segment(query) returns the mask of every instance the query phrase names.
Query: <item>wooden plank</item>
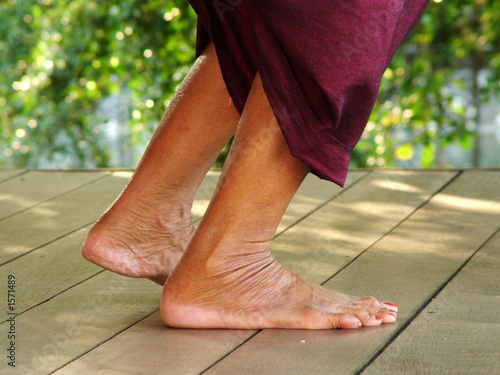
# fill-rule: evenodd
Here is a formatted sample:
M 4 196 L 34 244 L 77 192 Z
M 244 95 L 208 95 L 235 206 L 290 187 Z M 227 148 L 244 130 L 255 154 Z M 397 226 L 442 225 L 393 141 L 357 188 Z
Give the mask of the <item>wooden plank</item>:
M 126 374 L 159 372 L 165 374 L 195 374 L 204 370 L 253 335 L 256 331 L 196 330 L 157 329 L 161 325 L 159 314 L 156 313 L 149 318 L 108 341 L 63 369 L 57 374 L 86 373 L 119 373 Z M 302 236 L 300 241 L 294 246 L 314 244 L 319 233 L 330 230 L 336 225 L 342 225 L 347 213 L 346 208 L 353 199 L 365 203 L 358 217 L 360 222 L 353 220 L 348 222 L 362 230 L 372 219 L 377 219 L 378 232 L 373 227 L 368 231 L 372 234 L 350 242 L 351 249 L 348 254 L 358 254 L 379 238 L 410 213 L 432 193 L 454 176 L 454 173 L 413 173 L 397 172 L 385 173 L 377 172 L 369 175 L 298 224 L 277 237 L 274 245 L 283 260 L 291 259 L 292 266 L 296 266 L 294 257 L 287 257 L 288 246 L 292 243 L 286 237 L 297 230 L 297 234 L 291 234 L 293 241 Z M 333 255 L 324 256 L 332 251 L 330 246 L 320 246 L 316 248 L 305 246 L 300 249 L 305 257 L 318 256 L 317 263 L 323 263 L 335 258 Z M 232 361 L 223 373 L 247 373 L 248 368 L 240 368 L 238 361 Z M 326 268 L 316 267 L 309 270 L 301 269 L 301 273 L 307 277 L 316 279 L 315 272 L 323 272 Z M 345 253 L 341 253 L 338 257 L 337 271 L 345 262 Z M 401 196 L 398 200 L 394 193 L 395 188 L 402 190 Z M 189 337 L 189 347 L 186 341 L 178 339 L 180 335 Z M 390 197 L 395 202 L 391 205 L 382 203 Z M 393 218 L 381 220 L 379 215 L 389 215 Z M 130 353 L 130 343 L 134 343 L 134 352 Z M 269 357 L 274 354 L 267 346 Z M 339 235 L 346 245 L 348 240 Z M 303 227 L 308 229 L 299 231 Z
M 322 180 L 311 174 L 306 177 L 306 178 L 295 195 L 285 213 L 276 233 L 279 233 L 291 226 L 298 220 L 302 218 L 333 198 L 342 191 L 340 187 L 328 181 Z M 201 218 L 208 207 L 211 198 L 216 187 L 220 172 L 209 172 L 203 184 L 197 193 L 195 201 L 197 202 L 196 208 L 193 206 L 193 216 L 197 221 Z M 361 172 L 353 171 L 349 175 L 345 185 L 347 187 L 355 183 L 368 173 L 365 171 Z
M 43 314 L 46 305 L 52 303 L 52 296 L 62 293 L 56 297 L 58 304 L 63 305 L 65 300 L 73 297 L 67 297 L 67 292 L 71 296 L 72 287 L 99 272 L 100 268 L 87 262 L 80 256 L 79 249 L 89 227 L 86 227 L 63 237 L 24 256 L 6 264 L 0 268 L 0 273 L 15 275 L 24 292 L 18 297 L 17 311 L 23 315 L 19 315 L 20 322 L 25 320 L 40 319 L 39 314 Z M 335 194 L 335 189 L 328 189 L 320 181 L 320 187 L 313 193 L 309 193 L 306 189 L 312 189 L 318 180 L 307 184 L 296 202 L 301 206 L 297 208 L 291 207 L 288 212 L 289 222 L 296 222 L 304 215 L 314 210 Z M 216 184 L 218 173 L 211 171 L 197 194 L 193 208 L 193 216 L 196 220 L 203 212 Z M 61 362 L 71 357 L 75 349 L 72 345 L 67 349 L 61 345 L 57 345 L 57 361 L 50 360 L 48 366 L 41 368 L 52 371 L 60 366 Z M 81 354 L 106 340 L 99 336 L 90 344 L 84 347 L 80 341 Z M 43 317 L 44 325 L 58 331 L 59 322 L 53 320 L 48 317 Z M 89 200 L 96 192 L 96 188 L 85 191 L 87 197 L 80 191 L 80 202 Z M 115 325 L 113 320 L 109 326 L 108 338 L 123 328 Z M 241 341 L 241 337 L 235 336 L 232 330 L 228 339 L 232 346 Z M 221 334 L 207 333 L 209 339 L 215 342 L 220 340 Z M 115 306 L 115 314 L 128 314 L 121 306 Z M 86 291 L 86 282 L 78 286 L 82 294 L 91 294 Z M 30 357 L 30 352 L 24 354 L 28 363 L 39 360 Z M 40 342 L 29 341 L 26 345 L 34 347 L 40 347 Z M 229 343 L 220 347 L 221 353 L 227 353 Z M 364 173 L 354 173 L 351 182 L 364 175 Z M 89 327 L 86 332 L 92 337 L 95 327 Z M 177 338 L 189 337 L 182 333 Z M 60 211 L 61 216 L 66 215 L 66 211 Z M 157 323 L 154 332 L 164 332 L 158 330 Z M 194 335 L 190 340 L 194 340 L 198 336 Z M 310 199 L 306 199 L 308 194 L 312 195 Z M 75 326 L 80 323 L 74 321 Z M 72 336 L 76 341 L 80 340 Z
M 79 249 L 80 245 L 84 240 L 89 227 L 85 228 L 52 243 L 23 258 L 9 263 L 0 270 L 9 269 L 3 273 L 15 274 L 18 278 L 27 280 L 31 277 L 37 279 L 37 284 L 29 288 L 30 295 L 23 295 L 18 311 L 23 311 L 47 299 L 68 287 L 94 274 L 101 269 L 88 262 L 83 262 L 79 252 L 67 252 L 69 248 Z M 202 214 L 207 201 L 213 192 L 214 180 L 216 184 L 218 174 L 210 173 L 209 177 L 205 180 L 200 190 L 202 194 L 197 196 L 193 205 L 193 211 Z M 51 268 L 64 269 L 64 273 L 53 274 L 53 273 L 43 271 Z M 199 214 L 194 216 L 199 219 Z M 291 213 L 288 217 L 294 217 Z
M 0 264 L 6 262 L 43 245 L 61 236 L 94 222 L 116 198 L 126 185 L 133 172 L 122 172 L 118 171 L 90 183 L 82 187 L 56 197 L 17 214 L 0 221 Z M 204 196 L 198 194 L 193 206 L 195 211 L 193 216 L 197 221 L 201 216 L 196 212 L 200 211 L 199 206 L 207 204 Z M 210 195 L 210 186 L 217 177 L 216 173 L 210 173 L 203 185 L 202 193 Z M 71 174 L 80 172 L 68 172 L 68 179 L 71 179 Z M 31 233 L 27 238 L 24 233 Z M 46 173 L 59 173 L 57 172 L 42 172 Z
M 166 328 L 158 312 L 157 312 L 84 356 L 55 372 L 56 375 L 91 374 L 133 374 L 193 375 L 198 374 L 214 361 L 220 358 L 251 336 L 252 331 L 240 330 L 191 330 Z M 235 369 L 229 374 L 245 374 Z
M 309 174 L 299 188 L 289 205 L 283 217 L 277 230 L 277 235 L 290 227 L 296 222 L 297 218 L 301 219 L 342 192 L 342 188 L 326 180 L 322 180 L 311 174 Z M 344 187 L 347 188 L 361 179 L 366 176 L 367 172 L 354 171 L 349 174 Z
M 45 244 L 65 234 L 69 233 L 95 221 L 116 197 L 128 181 L 130 177 L 130 172 L 117 172 L 96 180 L 80 188 L 40 204 L 18 214 L 0 221 L 0 249 L 0 264 L 4 263 Z
M 208 207 L 209 203 L 217 185 L 219 179 L 220 173 L 219 171 L 209 171 L 205 177 L 200 187 L 196 193 L 192 209 L 192 216 L 194 223 L 200 220 Z
M 26 209 L 40 203 L 53 198 L 106 175 L 106 172 L 72 172 L 56 171 L 52 172 L 42 171 L 30 171 L 0 184 L 0 220 L 15 213 Z
M 26 172 L 26 171 L 19 169 L 0 169 L 0 183 L 4 181 L 10 180 L 9 179 L 22 174 Z
M 242 374 L 275 374 L 286 370 L 301 373 L 328 374 L 353 374 L 363 368 L 384 344 L 400 331 L 404 325 L 463 264 L 499 227 L 500 203 L 498 197 L 500 182 L 500 173 L 474 171 L 464 173 L 425 205 L 328 282 L 326 287 L 356 295 L 374 295 L 383 300 L 390 300 L 400 304 L 398 323 L 350 331 L 334 331 L 319 333 L 317 337 L 313 332 L 264 330 L 209 370 L 206 374 L 223 374 L 230 369 L 238 368 Z M 258 348 L 269 348 L 274 345 L 273 350 L 263 351 Z M 318 337 L 318 341 L 307 341 Z
M 5 275 L 10 273 L 30 287 L 23 289 L 23 293 L 17 304 L 17 311 L 20 313 L 48 299 L 70 287 L 101 271 L 101 268 L 83 259 L 79 251 L 91 225 L 89 225 L 22 257 L 0 266 L 0 272 Z M 209 193 L 211 181 L 217 175 L 211 174 L 203 183 L 202 190 Z M 203 197 L 197 197 L 193 204 L 193 210 L 200 211 L 199 207 L 204 205 Z M 1 311 L 0 320 L 7 318 L 7 311 Z M 205 181 L 209 182 L 207 186 Z
M 161 292 L 161 287 L 148 280 L 138 280 L 122 277 L 107 271 L 103 272 L 55 297 L 49 301 L 16 317 L 16 324 L 18 335 L 16 350 L 17 361 L 15 370 L 21 374 L 47 374 L 120 331 L 125 329 L 158 309 Z M 0 325 L 0 337 L 7 337 L 8 324 L 4 323 Z M 27 288 L 30 280 L 19 280 L 17 286 L 19 290 Z M 1 355 L 0 366 L 6 370 L 7 355 Z
M 0 247 L 3 251 L 0 255 L 0 264 L 47 243 L 56 238 L 79 228 L 96 220 L 113 201 L 129 180 L 132 172 L 114 172 L 111 176 L 100 179 L 80 188 L 40 204 L 17 215 L 12 216 L 0 222 Z M 332 183 L 328 189 L 324 184 L 319 183 L 314 195 L 308 197 L 311 187 L 316 181 L 308 179 L 303 190 L 296 198 L 295 204 L 287 211 L 286 218 L 281 228 L 285 228 L 288 223 L 299 215 L 305 215 L 335 195 L 337 191 Z M 215 187 L 219 172 L 210 172 L 198 192 L 193 207 L 193 220 L 199 220 L 204 212 Z M 362 176 L 365 172 L 354 174 L 350 181 L 354 181 Z M 21 235 L 27 231 L 31 232 L 29 238 Z M 79 177 L 78 172 L 71 172 L 76 173 L 75 178 Z M 27 192 L 36 195 L 32 190 Z M 71 179 L 72 173 L 67 177 Z
M 337 272 L 409 215 L 452 178 L 457 174 L 453 172 L 437 172 L 380 171 L 375 172 L 348 190 L 296 227 L 291 229 L 275 243 L 272 250 L 275 257 L 293 271 L 308 279 L 317 283 L 322 283 Z
M 499 276 L 500 262 L 500 232 L 486 244 L 431 303 L 419 315 L 410 325 L 362 374 L 387 374 L 391 373 L 408 374 L 500 374 L 500 297 L 500 280 Z
M 63 291 L 102 271 L 102 268 L 84 260 L 81 255 L 80 249 L 90 226 L 79 230 L 9 263 L 0 266 L 0 273 L 4 279 L 4 275 L 14 275 L 20 287 L 16 305 L 16 312 L 19 314 L 49 299 Z M 5 309 L 0 312 L 0 323 L 8 319 L 8 313 Z
M 165 331 L 157 328 L 164 327 L 158 313 L 138 325 L 147 331 L 140 331 L 135 327 L 126 333 L 134 335 L 138 331 L 140 337 L 129 338 L 125 335 L 119 335 L 120 340 L 118 345 L 130 346 L 130 340 L 136 340 L 137 345 L 142 346 L 141 342 L 168 342 L 169 348 L 171 344 L 172 339 L 176 348 L 174 359 L 167 355 L 169 367 L 166 373 L 195 373 L 205 368 L 216 358 L 224 354 L 247 337 L 252 331 L 229 331 L 209 330 L 200 332 L 196 331 L 168 330 L 169 334 L 164 338 Z M 287 211 L 285 223 L 281 225 L 284 231 L 288 223 L 293 224 L 320 206 L 333 197 L 339 192 L 339 188 L 332 184 L 324 182 L 312 176 L 307 178 L 294 200 Z M 93 372 L 107 365 L 109 359 L 106 344 L 100 346 L 97 355 L 104 359 L 96 362 L 95 358 L 89 361 L 79 360 L 65 368 L 64 372 L 78 371 L 83 366 L 88 371 Z M 206 351 L 209 362 L 202 362 L 197 366 L 191 362 L 183 360 L 191 354 L 184 349 L 191 346 L 193 341 L 210 343 L 210 345 L 198 349 Z M 201 187 L 197 195 L 197 203 L 193 209 L 194 215 L 202 215 L 207 206 L 216 183 L 210 181 L 206 187 Z M 113 361 L 114 364 L 124 363 L 127 368 L 133 367 L 137 370 L 141 369 L 140 355 L 131 362 Z M 367 173 L 352 173 L 346 185 L 352 184 Z M 189 344 L 183 344 L 187 339 Z M 166 356 L 161 356 L 163 362 Z M 159 366 L 161 361 L 154 365 Z M 131 355 L 126 355 L 129 360 Z M 124 349 L 120 349 L 122 354 Z M 145 361 L 150 365 L 150 361 Z M 224 338 L 222 342 L 220 337 Z

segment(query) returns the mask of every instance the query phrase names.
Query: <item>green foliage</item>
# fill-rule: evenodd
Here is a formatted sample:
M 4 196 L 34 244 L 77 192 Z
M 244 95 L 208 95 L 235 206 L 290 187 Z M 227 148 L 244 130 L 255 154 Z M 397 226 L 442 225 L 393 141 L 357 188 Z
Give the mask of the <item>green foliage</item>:
M 89 161 L 99 166 L 109 166 L 109 155 L 103 146 L 101 122 L 95 115 L 98 101 L 125 88 L 131 89 L 130 123 L 133 143 L 143 142 L 149 138 L 166 104 L 194 60 L 195 14 L 184 0 L 111 0 L 105 1 L 11 0 L 0 4 L 0 129 L 3 141 L 0 165 L 37 167 L 40 160 L 56 162 L 59 154 L 73 155 L 72 167 L 84 166 Z
M 143 145 L 148 141 L 166 106 L 194 59 L 196 16 L 185 0 L 71 0 L 8 0 L 0 3 L 0 132 L 1 136 L 0 166 L 36 167 L 47 163 L 61 167 L 110 166 L 110 156 L 103 140 L 102 120 L 96 110 L 99 102 L 114 93 L 130 90 L 129 123 L 133 145 Z M 492 0 L 434 0 L 416 29 L 398 52 L 384 76 L 378 101 L 366 130 L 353 156 L 353 166 L 395 166 L 398 161 L 410 161 L 418 150 L 422 155 L 416 166 L 434 166 L 439 164 L 439 149 L 445 144 L 459 140 L 464 148 L 475 148 L 475 125 L 478 120 L 477 112 L 466 111 L 466 106 L 478 109 L 482 103 L 499 91 L 500 66 L 499 45 L 500 3 Z M 471 103 L 458 103 L 449 87 L 463 87 L 471 93 Z M 477 85 L 479 72 L 486 69 L 489 73 L 486 85 Z M 468 73 L 472 80 L 456 75 L 457 71 Z M 394 137 L 395 132 L 406 137 Z
M 434 0 L 429 6 L 420 23 L 398 51 L 384 75 L 377 104 L 374 109 L 366 130 L 353 156 L 354 164 L 360 166 L 395 166 L 411 159 L 417 150 L 422 152 L 420 163 L 412 167 L 440 166 L 439 149 L 458 140 L 462 147 L 468 149 L 479 146 L 474 143 L 479 119 L 480 104 L 499 94 L 500 62 L 500 2 L 488 0 Z M 461 103 L 456 100 L 452 87 L 462 88 L 470 93 L 469 103 Z M 480 88 L 478 75 L 481 70 L 487 70 L 488 76 L 486 84 Z M 396 145 L 394 134 L 403 134 L 408 138 Z M 466 107 L 474 109 L 467 112 Z

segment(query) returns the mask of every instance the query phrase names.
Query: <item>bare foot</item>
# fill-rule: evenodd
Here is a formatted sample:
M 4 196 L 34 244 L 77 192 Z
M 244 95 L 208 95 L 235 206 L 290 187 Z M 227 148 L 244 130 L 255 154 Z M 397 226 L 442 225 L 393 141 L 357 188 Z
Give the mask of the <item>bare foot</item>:
M 257 75 L 245 105 L 231 151 L 224 167 L 218 186 L 205 215 L 179 264 L 165 284 L 161 304 L 162 317 L 167 324 L 174 327 L 240 329 L 285 328 L 310 329 L 355 328 L 395 322 L 397 313 L 397 306 L 380 302 L 371 297 L 362 298 L 347 295 L 321 287 L 299 277 L 278 263 L 269 252 L 271 241 L 287 206 L 309 170 L 309 166 L 292 156 L 264 92 L 262 83 Z
M 191 219 L 190 206 L 182 207 L 178 204 L 173 210 L 163 209 L 161 210 L 149 203 L 144 203 L 137 199 L 134 203 L 120 204 L 120 199 L 112 208 L 103 215 L 90 231 L 82 249 L 82 255 L 88 260 L 102 267 L 122 275 L 137 278 L 149 278 L 162 286 L 182 256 L 194 233 L 195 229 Z M 162 212 L 162 217 L 158 212 Z
M 397 306 L 391 303 L 378 302 L 374 297 L 361 298 L 344 294 L 325 288 L 302 279 L 281 265 L 269 255 L 265 256 L 255 254 L 246 256 L 236 263 L 213 266 L 187 265 L 184 260 L 165 285 L 161 306 L 163 319 L 171 327 L 196 328 L 260 329 L 267 328 L 323 329 L 342 328 L 359 328 L 363 326 L 377 326 L 383 323 L 391 323 L 396 320 Z

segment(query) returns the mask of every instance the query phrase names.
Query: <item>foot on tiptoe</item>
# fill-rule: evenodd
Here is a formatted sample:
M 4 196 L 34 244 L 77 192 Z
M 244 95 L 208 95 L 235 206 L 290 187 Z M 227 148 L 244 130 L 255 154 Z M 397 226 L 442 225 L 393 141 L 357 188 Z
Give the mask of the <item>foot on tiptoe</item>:
M 191 239 L 195 229 L 191 219 L 189 206 L 167 210 L 162 210 L 162 217 L 158 213 L 158 209 L 152 205 L 135 201 L 133 205 L 129 204 L 125 207 L 118 202 L 100 218 L 90 231 L 82 249 L 83 256 L 88 260 L 104 268 L 122 275 L 137 278 L 148 278 L 162 285 L 178 263 Z

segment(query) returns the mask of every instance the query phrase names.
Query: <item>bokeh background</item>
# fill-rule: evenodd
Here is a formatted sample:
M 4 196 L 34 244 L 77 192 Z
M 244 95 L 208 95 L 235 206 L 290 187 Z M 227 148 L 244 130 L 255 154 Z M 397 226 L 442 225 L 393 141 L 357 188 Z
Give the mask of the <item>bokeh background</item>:
M 195 56 L 196 16 L 185 0 L 8 0 L 0 2 L 0 167 L 35 168 L 60 168 L 135 167 L 172 96 L 186 74 Z M 351 167 L 389 167 L 412 168 L 445 167 L 500 167 L 500 0 L 433 0 L 418 26 L 402 46 L 384 75 L 377 103 L 362 138 L 353 155 Z M 216 166 L 221 166 L 228 151 L 229 144 L 219 158 Z

